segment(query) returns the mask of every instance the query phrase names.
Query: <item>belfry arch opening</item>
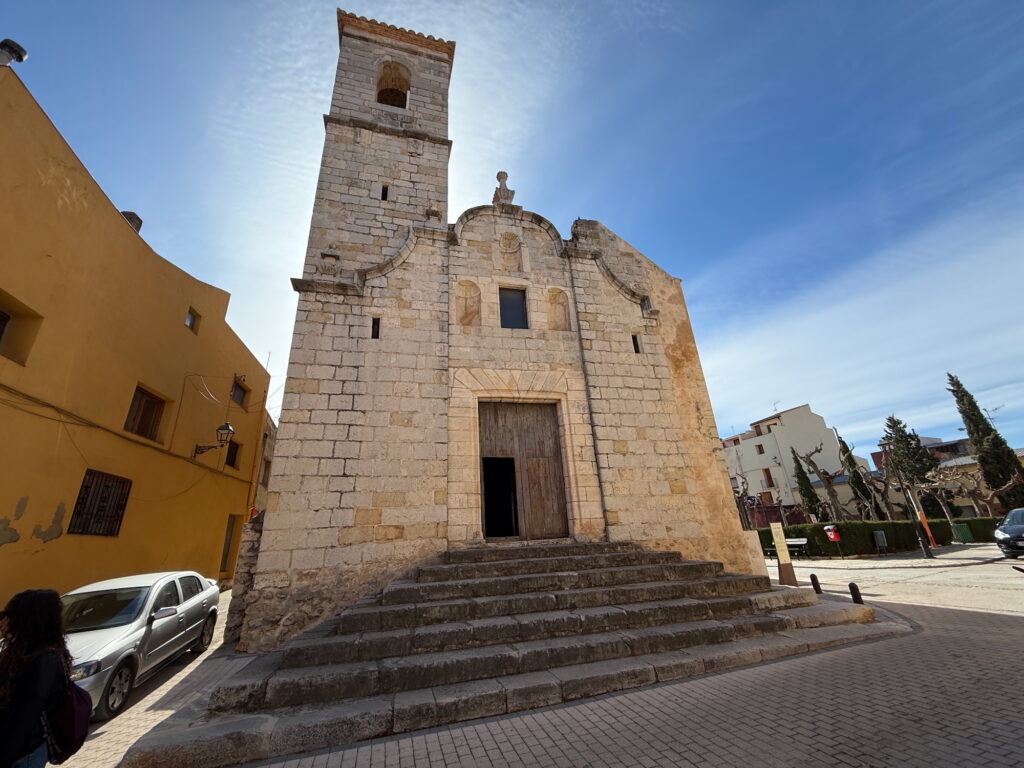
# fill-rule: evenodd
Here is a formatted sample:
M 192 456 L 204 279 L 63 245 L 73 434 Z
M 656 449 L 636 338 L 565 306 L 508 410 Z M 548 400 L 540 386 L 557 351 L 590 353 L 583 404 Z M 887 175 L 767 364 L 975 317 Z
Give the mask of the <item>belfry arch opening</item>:
M 410 72 L 404 65 L 393 61 L 387 61 L 382 63 L 377 83 L 377 93 L 376 102 L 383 104 L 406 109 L 408 105 L 408 94 L 410 86 Z

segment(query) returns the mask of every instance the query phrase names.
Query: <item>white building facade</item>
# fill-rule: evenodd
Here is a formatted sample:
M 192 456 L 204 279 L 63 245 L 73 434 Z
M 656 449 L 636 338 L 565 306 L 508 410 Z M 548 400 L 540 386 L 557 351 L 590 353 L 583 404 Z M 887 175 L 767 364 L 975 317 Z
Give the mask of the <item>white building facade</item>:
M 812 458 L 824 472 L 844 472 L 840 456 L 839 445 L 835 430 L 827 426 L 823 417 L 813 412 L 807 403 L 763 418 L 750 424 L 750 430 L 722 439 L 726 463 L 734 491 L 748 497 L 755 497 L 760 504 L 789 506 L 801 504 L 796 484 L 796 476 L 791 448 L 801 455 L 806 455 L 821 445 L 823 449 Z M 857 463 L 867 467 L 867 461 L 855 456 Z M 809 477 L 814 483 L 819 479 L 808 470 Z

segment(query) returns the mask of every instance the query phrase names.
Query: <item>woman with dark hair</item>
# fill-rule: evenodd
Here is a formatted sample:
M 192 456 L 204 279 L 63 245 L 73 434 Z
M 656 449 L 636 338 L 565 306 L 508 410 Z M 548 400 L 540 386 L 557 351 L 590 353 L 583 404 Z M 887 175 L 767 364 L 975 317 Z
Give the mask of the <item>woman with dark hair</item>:
M 0 615 L 0 731 L 0 768 L 40 768 L 46 764 L 48 755 L 42 717 L 57 701 L 66 687 L 71 665 L 71 657 L 66 647 L 63 630 L 62 607 L 58 594 L 51 590 L 26 590 L 12 597 Z

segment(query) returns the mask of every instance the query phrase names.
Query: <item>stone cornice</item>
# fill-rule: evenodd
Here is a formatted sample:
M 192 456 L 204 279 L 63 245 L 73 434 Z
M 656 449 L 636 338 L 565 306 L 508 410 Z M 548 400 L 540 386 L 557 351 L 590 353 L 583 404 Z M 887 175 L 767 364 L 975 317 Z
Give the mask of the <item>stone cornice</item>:
M 383 124 L 351 117 L 344 117 L 328 114 L 324 114 L 324 120 L 325 126 L 332 125 L 365 129 L 383 134 L 425 141 L 445 146 L 450 149 L 452 145 L 452 140 L 435 136 L 419 131 L 389 126 Z
M 449 61 L 453 60 L 456 45 L 455 41 L 448 41 L 353 14 L 338 9 L 337 14 L 339 34 L 339 38 L 343 35 L 346 29 L 360 31 L 440 53 L 445 55 Z
M 294 290 L 300 293 L 363 294 L 367 280 L 385 275 L 402 265 L 412 253 L 420 240 L 432 240 L 443 244 L 448 240 L 448 227 L 427 225 L 407 226 L 405 240 L 392 255 L 372 267 L 354 270 L 337 268 L 336 262 L 329 262 L 326 258 L 337 258 L 333 252 L 326 251 L 321 254 L 321 261 L 318 265 L 319 274 L 310 278 L 292 278 L 291 282 Z
M 464 211 L 450 229 L 451 235 L 449 241 L 454 245 L 460 244 L 462 231 L 468 222 L 477 216 L 487 213 L 500 217 L 507 217 L 520 222 L 534 224 L 546 232 L 555 244 L 557 253 L 561 254 L 565 246 L 565 242 L 554 225 L 544 217 L 533 212 L 526 211 L 520 206 L 508 204 L 500 204 L 496 205 L 486 205 L 474 207 Z
M 658 316 L 659 310 L 653 307 L 650 296 L 637 291 L 617 276 L 605 259 L 602 250 L 582 247 L 572 241 L 566 241 L 563 253 L 567 259 L 588 260 L 593 260 L 604 277 L 625 297 L 640 306 L 644 315 L 653 318 Z

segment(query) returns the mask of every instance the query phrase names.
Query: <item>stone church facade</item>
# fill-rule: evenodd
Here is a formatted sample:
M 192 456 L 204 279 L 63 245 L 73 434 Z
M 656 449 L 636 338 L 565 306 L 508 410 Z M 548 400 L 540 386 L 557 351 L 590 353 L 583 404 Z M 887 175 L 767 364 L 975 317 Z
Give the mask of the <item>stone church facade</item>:
M 448 549 L 552 539 L 632 541 L 651 549 L 676 549 L 691 559 L 722 561 L 728 571 L 751 573 L 753 563 L 739 524 L 680 283 L 597 221 L 576 220 L 567 239 L 548 220 L 517 205 L 503 172 L 491 204 L 472 208 L 447 224 L 448 90 L 455 44 L 338 11 L 340 55 L 303 274 L 292 282 L 299 298 L 286 390 L 260 547 L 245 608 L 240 649 L 270 648 L 331 612 L 355 602 Z

